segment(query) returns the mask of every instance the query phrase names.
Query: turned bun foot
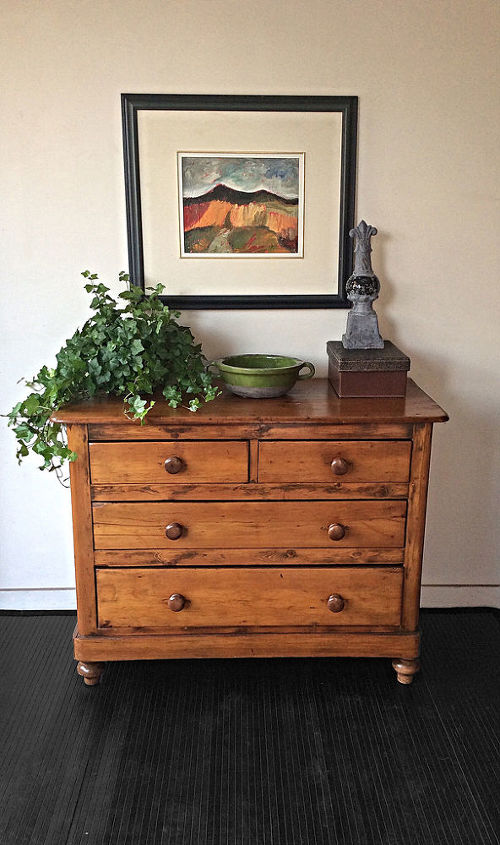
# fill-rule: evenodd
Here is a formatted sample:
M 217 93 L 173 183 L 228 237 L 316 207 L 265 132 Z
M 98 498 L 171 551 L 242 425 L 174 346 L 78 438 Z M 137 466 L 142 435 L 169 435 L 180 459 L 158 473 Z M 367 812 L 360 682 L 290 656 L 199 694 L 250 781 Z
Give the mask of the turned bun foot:
M 392 661 L 392 665 L 397 675 L 397 679 L 399 683 L 407 685 L 411 684 L 415 674 L 420 670 L 420 662 L 416 659 L 396 659 Z
M 83 677 L 85 684 L 90 686 L 97 685 L 105 668 L 105 663 L 97 662 L 78 662 L 77 667 L 77 673 Z

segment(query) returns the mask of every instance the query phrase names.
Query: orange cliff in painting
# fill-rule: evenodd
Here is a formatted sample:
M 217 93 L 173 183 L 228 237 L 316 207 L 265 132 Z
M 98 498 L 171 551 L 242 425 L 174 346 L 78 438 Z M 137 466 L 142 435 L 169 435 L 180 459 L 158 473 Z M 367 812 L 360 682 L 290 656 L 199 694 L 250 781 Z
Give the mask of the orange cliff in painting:
M 202 196 L 183 199 L 183 220 L 187 251 L 194 252 L 207 251 L 213 243 L 211 251 L 256 252 L 296 252 L 298 236 L 298 200 L 284 198 L 264 190 L 253 192 L 237 191 L 219 183 L 214 189 Z M 192 230 L 202 230 L 198 235 Z

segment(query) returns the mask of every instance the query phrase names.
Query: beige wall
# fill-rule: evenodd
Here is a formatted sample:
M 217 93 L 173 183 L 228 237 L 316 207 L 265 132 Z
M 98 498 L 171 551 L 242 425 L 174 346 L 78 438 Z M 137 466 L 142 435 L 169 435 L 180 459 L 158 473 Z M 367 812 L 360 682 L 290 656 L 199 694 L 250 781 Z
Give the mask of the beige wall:
M 4 309 L 2 333 L 2 411 L 23 395 L 15 380 L 36 371 L 86 317 L 87 302 L 78 274 L 87 267 L 113 279 L 127 264 L 120 111 L 120 92 L 354 94 L 359 95 L 358 214 L 380 229 L 374 244 L 374 266 L 383 284 L 378 307 L 382 332 L 412 356 L 412 376 L 448 410 L 452 421 L 436 430 L 424 572 L 425 585 L 498 585 L 498 434 L 499 218 L 496 209 L 498 150 L 498 2 L 491 0 L 293 0 L 287 2 L 216 0 L 4 0 L 2 7 L 2 133 L 1 271 Z M 31 465 L 18 470 L 13 455 L 13 438 L 2 429 L 2 546 L 0 607 L 68 607 L 74 599 L 69 494 Z M 325 341 L 341 336 L 347 312 L 325 311 L 185 313 L 209 355 L 270 347 L 309 358 L 325 373 Z M 432 586 L 423 591 L 428 604 L 493 604 L 499 595 L 491 586 L 455 587 Z

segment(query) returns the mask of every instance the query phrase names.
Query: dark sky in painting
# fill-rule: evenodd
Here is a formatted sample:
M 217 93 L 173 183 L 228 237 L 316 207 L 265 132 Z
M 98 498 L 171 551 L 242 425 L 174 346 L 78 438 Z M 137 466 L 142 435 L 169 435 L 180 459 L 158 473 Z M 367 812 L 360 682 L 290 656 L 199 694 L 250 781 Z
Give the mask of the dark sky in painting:
M 182 192 L 184 197 L 195 197 L 205 194 L 218 184 L 224 184 L 236 190 L 251 192 L 264 189 L 287 199 L 297 198 L 299 193 L 299 160 L 297 156 L 273 158 L 249 156 L 245 157 L 233 157 L 205 156 L 195 157 L 182 154 Z

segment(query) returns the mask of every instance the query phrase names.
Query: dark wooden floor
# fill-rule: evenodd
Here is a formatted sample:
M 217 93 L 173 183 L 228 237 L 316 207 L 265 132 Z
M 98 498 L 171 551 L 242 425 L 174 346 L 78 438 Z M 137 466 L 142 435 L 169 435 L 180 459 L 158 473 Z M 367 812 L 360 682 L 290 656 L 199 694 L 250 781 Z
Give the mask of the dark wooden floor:
M 320 659 L 193 661 L 110 664 L 100 687 L 88 688 L 76 675 L 71 653 L 72 615 L 0 615 L 0 845 L 316 845 L 488 845 L 499 842 L 499 754 L 500 631 L 498 611 L 423 612 L 424 669 L 411 688 L 398 685 L 389 660 Z

